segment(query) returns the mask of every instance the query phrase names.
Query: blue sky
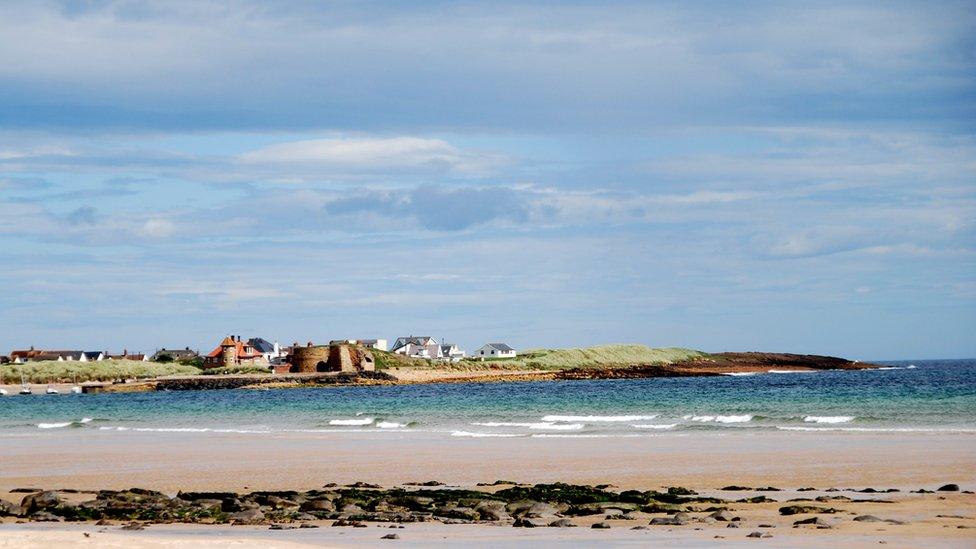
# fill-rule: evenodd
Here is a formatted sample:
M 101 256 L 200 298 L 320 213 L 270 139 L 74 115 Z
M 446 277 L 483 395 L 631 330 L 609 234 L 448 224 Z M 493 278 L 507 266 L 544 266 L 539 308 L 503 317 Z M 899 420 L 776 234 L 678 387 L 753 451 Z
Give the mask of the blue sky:
M 424 334 L 475 347 L 486 341 L 505 341 L 518 348 L 629 342 L 705 349 L 804 352 L 872 359 L 976 356 L 976 29 L 976 9 L 971 2 L 748 2 L 744 4 L 659 2 L 142 2 L 93 0 L 86 2 L 11 1 L 0 4 L 0 320 L 0 351 L 28 346 L 151 350 L 160 346 L 210 347 L 226 333 L 294 341 Z

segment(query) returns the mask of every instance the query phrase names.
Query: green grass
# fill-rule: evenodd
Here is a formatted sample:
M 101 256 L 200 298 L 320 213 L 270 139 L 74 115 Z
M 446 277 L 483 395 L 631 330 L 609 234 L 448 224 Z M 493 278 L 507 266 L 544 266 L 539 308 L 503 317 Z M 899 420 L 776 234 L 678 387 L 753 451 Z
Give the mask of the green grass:
M 546 370 L 580 368 L 597 368 L 670 363 L 691 358 L 708 355 L 704 352 L 681 348 L 651 348 L 643 345 L 619 344 L 617 345 L 606 345 L 584 348 L 554 349 L 534 349 L 520 353 L 516 358 L 481 361 L 474 359 L 467 359 L 460 362 L 458 366 L 495 365 L 509 369 L 539 369 Z
M 159 363 L 125 360 L 105 360 L 97 362 L 62 362 L 52 361 L 30 362 L 23 364 L 0 364 L 0 379 L 3 383 L 14 384 L 20 383 L 22 372 L 26 377 L 30 383 L 45 383 L 97 381 L 106 381 L 121 378 L 148 378 L 169 375 L 192 375 L 201 373 L 200 369 L 192 366 L 175 363 L 163 364 Z

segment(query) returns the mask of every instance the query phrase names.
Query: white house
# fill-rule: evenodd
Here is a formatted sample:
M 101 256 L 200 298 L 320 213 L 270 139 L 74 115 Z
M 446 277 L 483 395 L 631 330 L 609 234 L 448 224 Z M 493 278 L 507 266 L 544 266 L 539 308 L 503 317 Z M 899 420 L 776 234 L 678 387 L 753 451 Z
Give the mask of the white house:
M 285 356 L 278 342 L 276 341 L 272 343 L 262 338 L 250 338 L 247 343 L 261 354 L 268 363 L 269 364 L 279 364 L 284 356 Z
M 453 361 L 451 362 L 456 362 L 464 358 L 466 355 L 465 351 L 461 349 L 455 344 L 450 344 L 442 343 L 440 346 L 441 354 L 443 359 Z
M 474 356 L 482 359 L 501 358 L 515 358 L 517 355 L 516 350 L 504 343 L 487 343 L 476 351 Z
M 427 336 L 408 336 L 406 337 L 398 337 L 390 350 L 394 353 L 399 354 L 414 358 L 435 359 L 439 359 L 443 358 L 443 353 L 441 347 L 434 338 Z
M 87 352 L 82 352 L 78 359 L 80 362 L 97 361 L 101 361 L 105 359 L 105 353 L 100 351 L 89 351 Z

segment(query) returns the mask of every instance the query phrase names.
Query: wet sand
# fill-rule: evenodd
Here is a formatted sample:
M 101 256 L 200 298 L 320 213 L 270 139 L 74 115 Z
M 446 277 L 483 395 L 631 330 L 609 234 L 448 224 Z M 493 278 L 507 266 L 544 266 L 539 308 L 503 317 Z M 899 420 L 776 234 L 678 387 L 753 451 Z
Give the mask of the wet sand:
M 77 429 L 56 433 L 6 435 L 0 451 L 0 491 L 23 486 L 87 489 L 140 487 L 169 491 L 185 490 L 312 489 L 329 482 L 366 481 L 386 486 L 413 481 L 434 480 L 464 486 L 501 479 L 535 483 L 559 481 L 592 484 L 612 483 L 624 488 L 648 489 L 679 485 L 708 490 L 731 484 L 818 487 L 933 488 L 949 482 L 976 488 L 976 437 L 970 434 L 834 433 L 663 434 L 628 438 L 458 438 L 439 433 L 278 433 L 274 434 L 122 432 Z

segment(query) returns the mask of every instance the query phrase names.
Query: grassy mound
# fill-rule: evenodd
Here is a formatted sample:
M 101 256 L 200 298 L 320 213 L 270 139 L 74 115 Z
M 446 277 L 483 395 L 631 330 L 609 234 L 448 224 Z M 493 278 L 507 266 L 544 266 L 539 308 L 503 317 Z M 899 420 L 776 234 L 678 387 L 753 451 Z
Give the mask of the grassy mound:
M 169 375 L 193 375 L 202 372 L 197 367 L 174 363 L 161 363 L 124 360 L 105 360 L 97 362 L 66 362 L 50 361 L 30 362 L 23 364 L 8 364 L 0 365 L 0 382 L 11 384 L 20 383 L 22 373 L 30 383 L 62 383 L 92 381 L 106 381 L 121 378 L 148 378 Z
M 658 364 L 666 364 L 697 357 L 704 357 L 708 354 L 698 351 L 681 348 L 653 348 L 642 345 L 619 344 L 617 345 L 606 345 L 584 348 L 554 349 L 536 349 L 523 352 L 513 359 L 488 360 L 483 362 L 473 359 L 463 360 L 461 364 L 473 365 L 477 364 L 502 366 L 513 369 L 517 368 L 550 370 L 576 368 L 595 368 Z

